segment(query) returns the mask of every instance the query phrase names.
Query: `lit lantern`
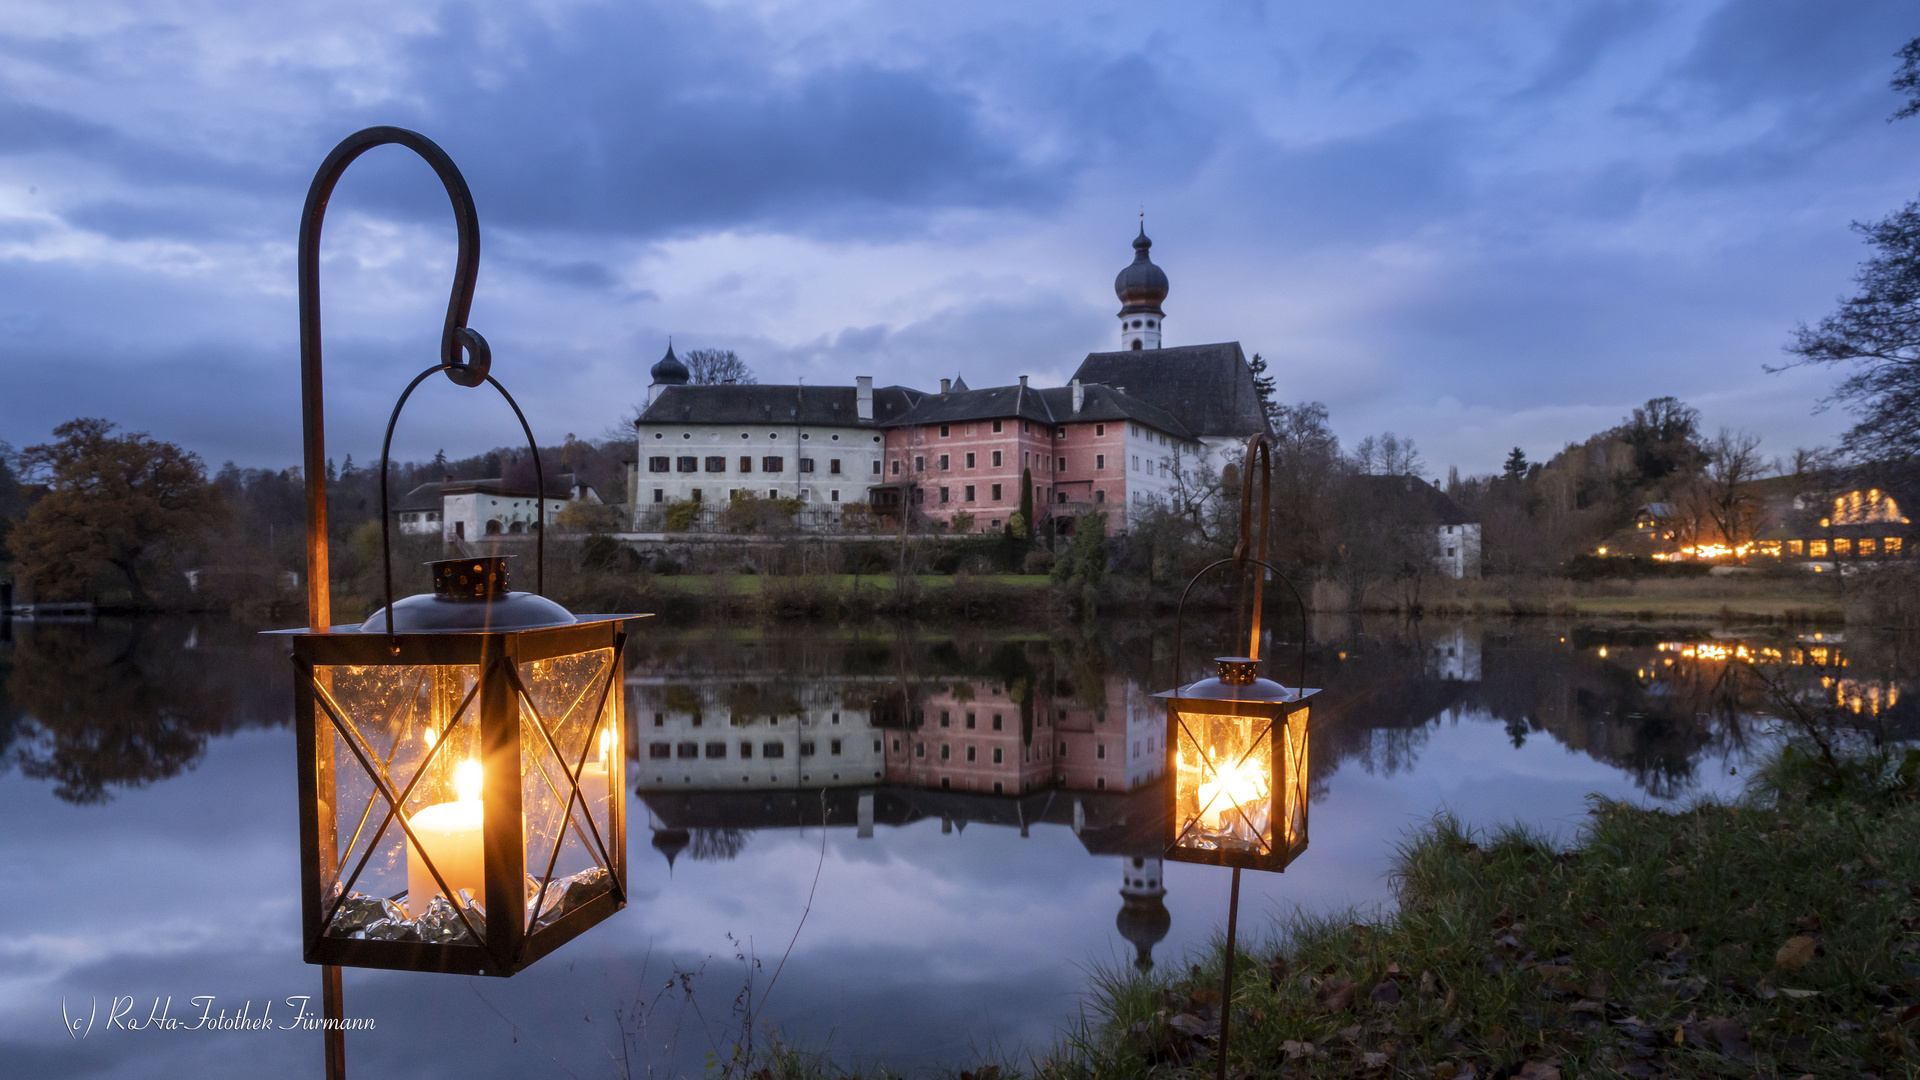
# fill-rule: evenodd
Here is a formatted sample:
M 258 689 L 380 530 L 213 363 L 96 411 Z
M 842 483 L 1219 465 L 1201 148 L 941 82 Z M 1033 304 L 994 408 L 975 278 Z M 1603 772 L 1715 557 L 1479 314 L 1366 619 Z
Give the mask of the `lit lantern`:
M 1249 439 L 1240 486 L 1240 540 L 1232 555 L 1202 568 L 1187 585 L 1176 612 L 1174 659 L 1176 677 L 1182 670 L 1185 603 L 1203 577 L 1227 566 L 1251 584 L 1251 623 L 1246 657 L 1218 657 L 1215 676 L 1154 695 L 1168 703 L 1164 745 L 1168 772 L 1165 857 L 1177 861 L 1232 867 L 1215 1068 L 1216 1080 L 1227 1080 L 1241 870 L 1283 871 L 1307 846 L 1308 744 L 1309 699 L 1319 691 L 1305 687 L 1307 608 L 1288 579 L 1265 561 L 1266 523 L 1270 520 L 1271 446 L 1264 433 Z M 1269 577 L 1288 586 L 1300 613 L 1299 685 L 1290 689 L 1258 675 L 1264 585 Z M 1262 502 L 1256 515 L 1252 503 L 1257 453 Z
M 471 191 L 446 152 L 421 134 L 394 127 L 372 127 L 351 135 L 333 148 L 310 185 L 300 228 L 298 262 L 306 510 L 308 628 L 289 632 L 297 675 L 295 705 L 301 825 L 303 942 L 307 962 L 322 965 L 323 1011 L 329 1022 L 343 1019 L 341 966 L 511 976 L 626 905 L 622 660 L 629 615 L 575 616 L 542 595 L 547 503 L 537 441 L 515 401 L 492 375 L 488 342 L 466 324 L 478 273 L 479 229 Z M 389 418 L 379 471 L 383 554 L 390 555 L 389 454 L 395 424 L 410 394 L 435 373 L 462 387 L 494 386 L 512 409 L 529 444 L 536 486 L 535 593 L 509 591 L 506 557 L 486 554 L 433 562 L 434 592 L 394 601 L 390 557 L 386 559 L 386 605 L 363 625 L 331 626 L 319 276 L 321 224 L 333 190 L 346 168 L 366 151 L 390 143 L 410 149 L 431 165 L 451 200 L 459 242 L 437 363 L 412 379 Z M 326 1031 L 326 1074 L 344 1076 L 344 1041 L 337 1023 Z
M 1220 657 L 1217 675 L 1155 696 L 1167 701 L 1168 819 L 1172 826 L 1166 857 L 1174 860 L 1270 871 L 1282 871 L 1307 846 L 1308 700 L 1318 690 L 1286 687 L 1256 675 L 1257 661 L 1241 657 Z
M 490 556 L 433 562 L 435 592 L 403 599 L 359 626 L 334 627 L 327 633 L 291 632 L 297 669 L 296 724 L 300 750 L 305 946 L 311 963 L 511 976 L 626 904 L 622 664 L 627 616 L 575 617 L 556 603 L 531 593 L 508 591 L 507 558 Z

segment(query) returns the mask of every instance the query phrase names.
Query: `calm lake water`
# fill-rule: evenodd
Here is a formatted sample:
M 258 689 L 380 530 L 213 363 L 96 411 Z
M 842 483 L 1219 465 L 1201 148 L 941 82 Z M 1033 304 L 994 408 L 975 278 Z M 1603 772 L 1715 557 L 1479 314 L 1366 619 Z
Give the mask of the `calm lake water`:
M 1180 963 L 1225 921 L 1228 872 L 1158 861 L 1162 715 L 1149 695 L 1173 682 L 1171 627 L 1137 623 L 1045 632 L 814 629 L 692 632 L 644 627 L 627 657 L 630 907 L 512 980 L 348 970 L 346 1012 L 377 1024 L 347 1037 L 355 1075 L 471 1077 L 685 1075 L 733 1044 L 749 1008 L 757 1028 L 840 1060 L 928 1068 L 1043 1050 L 1078 1014 L 1093 969 Z M 10 625 L 0 645 L 0 1073 L 27 1077 L 318 1075 L 320 1036 L 292 1031 L 122 1030 L 107 1023 L 115 1008 L 196 1023 L 202 1006 L 290 1018 L 289 996 L 318 994 L 318 970 L 301 963 L 291 666 L 283 643 L 218 620 Z M 1517 821 L 1569 838 L 1593 795 L 1668 805 L 1739 790 L 1749 758 L 1772 738 L 1766 721 L 1729 691 L 1728 656 L 1770 648 L 1804 690 L 1915 728 L 1911 660 L 1893 643 L 1843 635 L 1743 634 L 1429 622 L 1316 625 L 1307 682 L 1326 688 L 1313 707 L 1310 847 L 1284 875 L 1245 875 L 1242 935 L 1256 935 L 1296 908 L 1320 914 L 1386 904 L 1394 843 L 1438 810 L 1482 826 Z M 1190 640 L 1184 653 L 1190 678 L 1220 646 Z M 1293 682 L 1293 647 L 1277 644 L 1275 674 Z

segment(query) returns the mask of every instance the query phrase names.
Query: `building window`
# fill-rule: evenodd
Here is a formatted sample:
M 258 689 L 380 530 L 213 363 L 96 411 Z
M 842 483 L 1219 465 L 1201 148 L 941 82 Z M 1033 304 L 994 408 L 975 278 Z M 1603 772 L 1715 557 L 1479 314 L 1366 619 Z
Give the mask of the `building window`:
M 744 760 L 753 758 L 753 742 L 744 740 L 739 743 L 739 757 Z
M 653 473 L 665 473 L 671 470 L 671 459 L 667 456 L 650 456 L 649 461 L 649 471 Z
M 898 459 L 896 459 L 891 462 L 892 468 L 892 473 L 895 475 L 899 475 L 902 470 L 902 462 Z
M 1104 424 L 1096 424 L 1096 437 L 1104 436 Z
M 679 759 L 697 759 L 699 754 L 699 745 L 694 742 L 688 741 L 677 744 L 676 755 Z
M 815 472 L 815 459 L 803 457 L 798 459 L 798 471 L 802 473 L 811 473 Z
M 764 456 L 761 460 L 761 468 L 763 472 L 772 473 L 781 473 L 784 468 L 784 458 L 780 456 Z
M 777 741 L 763 742 L 761 753 L 762 758 L 777 759 L 784 757 L 784 743 Z
M 1057 459 L 1057 472 L 1064 472 L 1067 468 L 1067 458 L 1062 456 Z
M 944 505 L 950 501 L 950 488 L 944 487 L 939 488 L 939 502 Z
M 649 746 L 649 758 L 653 760 L 669 759 L 671 755 L 671 744 L 667 742 L 651 742 Z
M 915 758 L 925 758 L 925 746 L 924 742 L 917 742 L 915 748 Z
M 1003 429 L 1001 420 L 994 420 L 992 423 L 992 432 L 997 434 L 1002 433 Z
M 950 727 L 951 714 L 949 710 L 941 710 L 940 727 Z
M 1835 557 L 1852 555 L 1850 538 L 1837 538 L 1832 541 L 1832 550 Z
M 997 747 L 993 749 L 992 760 L 994 764 L 1001 764 L 1003 760 L 1003 753 L 1002 748 Z
M 1105 454 L 1096 455 L 1096 470 L 1105 470 Z
M 946 438 L 950 437 L 950 426 L 942 424 L 940 428 L 940 438 Z
M 976 761 L 976 747 L 970 745 L 966 748 L 967 752 L 966 760 L 971 763 Z
M 724 472 L 726 467 L 726 459 L 722 456 L 709 456 L 705 458 L 705 471 L 711 473 L 717 473 Z
M 653 490 L 653 503 L 664 503 L 664 489 L 657 488 Z
M 829 466 L 829 475 L 842 475 L 842 464 L 841 459 L 830 459 Z
M 1824 558 L 1827 554 L 1827 543 L 1823 540 L 1815 540 L 1808 542 L 1808 555 L 1813 558 Z
M 830 502 L 840 502 L 840 493 L 839 489 L 832 489 L 830 492 Z
M 750 474 L 753 470 L 753 458 L 750 456 L 741 456 L 739 459 L 739 471 L 743 474 Z
M 1786 543 L 1787 553 L 1792 556 L 1804 555 L 1805 542 L 1799 540 L 1791 540 Z
M 1106 492 L 1103 488 L 1095 491 L 1094 496 L 1095 503 L 1104 505 Z
M 880 461 L 877 459 L 871 462 L 871 474 L 875 476 L 881 475 L 882 471 L 882 466 Z
M 991 465 L 997 468 L 1003 466 L 1003 453 L 997 450 L 991 452 Z
M 769 499 L 778 499 L 780 496 L 778 489 L 769 489 L 766 497 Z
M 975 501 L 975 494 L 976 488 L 972 485 L 968 485 L 964 487 L 964 501 L 970 503 Z
M 810 740 L 804 740 L 799 742 L 799 755 L 802 757 L 810 757 L 815 755 L 816 749 L 815 743 Z
M 1868 557 L 1876 554 L 1876 541 L 1871 538 L 1864 538 L 1858 541 L 1858 554 L 1863 557 Z
M 1064 760 L 1068 755 L 1068 746 L 1066 742 L 1063 741 L 1059 743 L 1058 754 L 1059 757 Z
M 1450 547 L 1446 549 L 1446 555 L 1450 558 L 1455 556 L 1455 548 Z
M 699 503 L 703 502 L 703 491 L 700 489 L 692 489 L 690 493 L 691 502 Z
M 992 501 L 997 502 L 1002 499 L 1002 485 L 995 484 L 990 487 Z
M 1003 729 L 1003 714 L 995 713 L 992 718 L 992 730 L 999 731 Z
M 838 739 L 834 739 L 830 741 L 830 754 L 839 756 L 842 752 L 842 742 Z
M 1102 760 L 1106 758 L 1104 742 L 1096 744 L 1096 758 Z
M 705 746 L 705 756 L 709 759 L 724 759 L 726 755 L 726 745 L 723 741 L 708 742 Z
M 940 748 L 940 760 L 948 760 L 950 757 L 950 745 L 943 743 Z
M 950 470 L 950 455 L 942 454 L 938 460 L 938 466 L 941 471 L 946 471 Z
M 677 471 L 681 473 L 692 473 L 698 470 L 699 461 L 697 457 L 691 456 L 682 456 L 677 459 Z
M 926 471 L 925 456 L 915 456 L 914 461 L 914 469 L 917 473 Z
M 965 729 L 972 730 L 976 729 L 977 719 L 977 715 L 972 712 L 967 712 L 965 720 Z
M 1886 556 L 1899 556 L 1903 548 L 1903 538 L 1897 537 L 1889 537 L 1884 539 L 1883 549 Z
M 1132 455 L 1131 462 L 1131 469 L 1136 472 L 1140 471 L 1140 459 L 1139 455 Z
M 1068 502 L 1068 493 L 1065 491 L 1057 491 L 1057 503 L 1063 505 Z

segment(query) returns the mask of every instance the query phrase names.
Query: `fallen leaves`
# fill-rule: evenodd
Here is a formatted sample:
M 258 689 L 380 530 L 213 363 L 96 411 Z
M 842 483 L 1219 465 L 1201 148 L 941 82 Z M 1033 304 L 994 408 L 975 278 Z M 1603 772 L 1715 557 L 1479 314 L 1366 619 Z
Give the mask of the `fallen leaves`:
M 1816 938 L 1804 935 L 1797 935 L 1787 939 L 1775 953 L 1775 966 L 1788 970 L 1796 970 L 1805 966 L 1814 958 L 1817 946 Z
M 1332 976 L 1322 981 L 1316 992 L 1316 996 L 1323 1010 L 1330 1012 L 1344 1011 L 1351 1007 L 1358 985 L 1350 979 L 1340 976 Z
M 1548 1062 L 1536 1061 L 1527 1061 L 1515 1075 L 1518 1080 L 1561 1080 L 1561 1073 L 1557 1065 Z

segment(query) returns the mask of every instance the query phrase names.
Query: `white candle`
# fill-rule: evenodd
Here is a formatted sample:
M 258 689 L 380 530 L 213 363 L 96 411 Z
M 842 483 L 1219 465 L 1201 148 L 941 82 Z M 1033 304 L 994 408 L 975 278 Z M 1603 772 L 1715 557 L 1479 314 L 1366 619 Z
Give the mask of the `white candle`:
M 609 765 L 606 759 L 611 747 L 611 731 L 602 730 L 598 743 L 598 758 L 584 764 L 580 777 L 580 794 L 603 844 L 609 842 L 609 823 L 607 811 L 611 788 Z M 583 829 L 590 837 L 593 832 Z
M 485 904 L 483 844 L 483 805 L 480 799 L 483 774 L 479 762 L 469 760 L 456 767 L 454 782 L 458 801 L 431 805 L 414 813 L 408 820 L 413 832 L 450 890 L 467 889 L 478 904 Z M 416 919 L 425 914 L 433 897 L 442 891 L 412 840 L 408 843 L 408 914 Z

